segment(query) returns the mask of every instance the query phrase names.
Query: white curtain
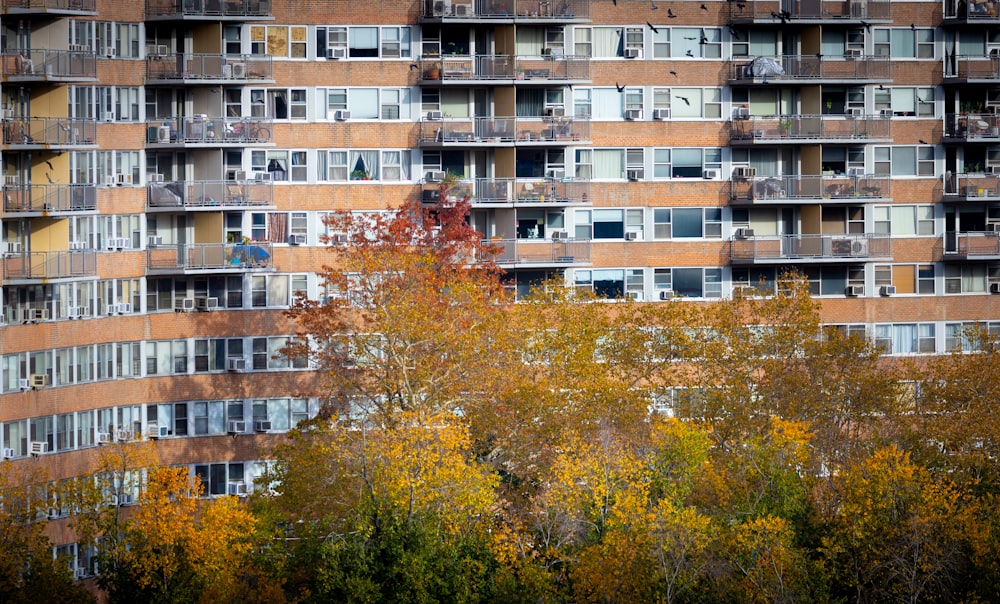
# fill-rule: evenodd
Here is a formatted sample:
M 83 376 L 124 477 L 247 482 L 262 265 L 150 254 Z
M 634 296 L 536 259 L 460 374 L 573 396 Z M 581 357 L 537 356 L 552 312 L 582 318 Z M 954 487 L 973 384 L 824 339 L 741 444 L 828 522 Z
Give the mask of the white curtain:
M 602 150 L 598 149 L 593 151 L 593 179 L 619 179 L 624 177 L 624 152 L 621 150 Z
M 620 56 L 620 51 L 622 43 L 622 37 L 623 33 L 621 28 L 595 27 L 593 30 L 593 45 L 592 56 L 596 58 L 607 58 Z

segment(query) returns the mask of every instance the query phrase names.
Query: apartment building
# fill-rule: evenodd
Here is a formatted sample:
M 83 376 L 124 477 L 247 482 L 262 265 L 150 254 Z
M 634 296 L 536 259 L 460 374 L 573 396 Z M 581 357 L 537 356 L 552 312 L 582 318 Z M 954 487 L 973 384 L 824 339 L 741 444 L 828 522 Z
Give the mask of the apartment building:
M 88 471 L 102 442 L 156 437 L 165 463 L 187 464 L 211 495 L 246 493 L 264 466 L 259 447 L 318 409 L 307 366 L 276 355 L 295 331 L 283 312 L 301 291 L 316 299 L 328 295 L 315 273 L 323 264 L 324 214 L 334 210 L 385 211 L 408 199 L 432 205 L 469 197 L 474 227 L 502 248 L 498 261 L 519 294 L 540 279 L 554 276 L 603 296 L 670 304 L 724 298 L 794 268 L 807 275 L 828 322 L 875 337 L 892 354 L 942 353 L 961 344 L 961 330 L 972 323 L 1000 320 L 1000 191 L 1000 16 L 993 2 L 850 0 L 846 1 L 432 0 L 353 2 L 342 0 L 2 0 L 0 79 L 3 184 L 0 445 L 4 458 L 46 460 L 55 481 Z M 79 577 L 94 572 L 87 553 L 68 542 L 59 549 L 76 555 Z

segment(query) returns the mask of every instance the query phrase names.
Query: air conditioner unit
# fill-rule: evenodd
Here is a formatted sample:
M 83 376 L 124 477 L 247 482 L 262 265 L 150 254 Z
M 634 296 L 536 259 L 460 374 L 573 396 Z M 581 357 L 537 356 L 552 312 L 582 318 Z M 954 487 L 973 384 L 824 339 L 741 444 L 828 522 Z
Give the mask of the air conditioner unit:
M 246 181 L 247 177 L 246 171 L 242 170 L 233 170 L 229 172 L 230 180 L 237 181 Z
M 306 242 L 307 236 L 304 234 L 290 234 L 288 241 L 290 245 L 304 245 Z
M 426 172 L 425 177 L 426 182 L 439 182 L 443 181 L 446 176 L 446 171 L 436 170 Z
M 565 117 L 565 107 L 561 106 L 549 106 L 545 107 L 543 113 L 544 117 Z
M 124 185 L 128 185 L 132 184 L 132 174 L 118 173 L 116 176 L 116 184 L 120 186 Z
M 658 109 L 653 109 L 652 114 L 652 120 L 666 120 L 670 119 L 670 109 L 664 108 L 660 108 Z
M 633 47 L 627 47 L 623 49 L 623 54 L 624 58 L 631 59 L 638 58 L 641 54 L 641 49 Z
M 540 53 L 544 56 L 551 56 L 553 48 L 549 47 L 543 47 Z
M 157 130 L 157 143 L 169 143 L 171 140 L 171 127 L 168 125 L 160 125 Z
M 847 176 L 864 176 L 865 172 L 864 168 L 853 167 L 847 169 Z
M 844 53 L 845 58 L 860 58 L 864 55 L 862 49 L 854 48 L 847 48 Z
M 113 58 L 117 56 L 117 51 L 115 47 L 106 47 L 105 50 L 105 56 L 108 58 Z
M 1000 294 L 1000 283 L 991 283 L 990 286 L 990 293 L 993 294 Z
M 234 420 L 230 420 L 227 424 L 227 433 L 230 435 L 234 435 L 246 432 L 246 422 L 242 421 Z
M 334 119 L 337 121 L 345 121 L 351 119 L 351 112 L 348 110 L 338 110 L 334 112 Z
M 880 117 L 885 118 L 892 118 L 894 114 L 893 110 L 891 109 L 881 109 L 880 112 Z
M 161 435 L 159 426 L 155 424 L 149 424 L 146 429 L 146 433 L 147 437 L 153 439 L 160 438 Z M 166 427 L 164 427 L 164 431 L 166 431 Z
M 880 287 L 880 295 L 885 296 L 891 296 L 896 294 L 896 286 L 892 285 L 886 285 Z
M 218 308 L 218 297 L 195 297 L 195 307 L 197 310 L 204 311 L 212 310 Z
M 735 236 L 738 239 L 749 239 L 755 237 L 755 231 L 751 228 L 745 227 L 741 227 L 736 229 Z
M 437 110 L 433 110 L 426 113 L 426 119 L 428 120 L 435 121 L 443 119 L 443 113 Z
M 113 442 L 112 436 L 110 433 L 102 432 L 97 432 L 97 441 L 98 445 L 104 445 L 109 444 Z
M 127 442 L 132 439 L 132 435 L 130 431 L 124 429 L 120 429 L 115 431 L 115 440 L 118 442 Z
M 48 450 L 48 443 L 45 441 L 29 441 L 29 451 L 32 456 L 37 456 L 46 453 Z
M 241 372 L 245 370 L 245 358 L 228 358 L 227 361 L 227 367 L 228 371 L 235 372 Z
M 228 495 L 240 497 L 246 497 L 248 493 L 247 484 L 240 482 L 238 483 L 228 483 L 228 489 L 227 491 Z
M 660 289 L 658 296 L 660 300 L 672 300 L 674 297 L 674 293 L 672 289 Z
M 155 45 L 155 55 L 160 56 L 165 56 L 169 53 L 169 49 L 168 45 Z
M 8 242 L 6 245 L 6 254 L 21 254 L 21 242 Z
M 20 390 L 25 391 L 31 389 L 31 383 L 30 379 L 19 379 L 18 381 Z
M 639 302 L 643 300 L 643 293 L 640 291 L 630 291 L 626 293 L 626 297 L 634 301 Z
M 132 495 L 128 493 L 122 493 L 117 497 L 118 505 L 122 506 L 126 506 L 131 505 L 135 502 Z
M 568 232 L 564 230 L 554 230 L 550 232 L 550 238 L 555 240 L 562 239 L 568 239 Z
M 67 312 L 67 316 L 71 319 L 79 319 L 83 314 L 83 307 L 79 306 L 69 306 Z
M 105 308 L 106 308 L 106 315 L 111 316 L 116 315 L 120 312 L 119 310 L 119 306 L 116 302 L 111 304 L 107 304 Z
M 123 314 L 128 314 L 132 312 L 132 303 L 118 303 L 117 305 L 118 309 L 118 313 Z
M 110 250 L 116 250 L 131 249 L 131 241 L 129 238 L 117 237 L 107 238 L 107 243 L 106 248 Z
M 247 68 L 245 63 L 232 63 L 231 66 L 231 73 L 233 79 L 245 79 L 247 76 Z
M 154 236 L 152 235 L 148 237 L 148 246 L 151 247 L 162 245 L 162 240 L 163 240 L 162 236 Z
M 566 170 L 562 169 L 551 168 L 546 171 L 546 178 L 554 180 L 563 180 L 566 176 Z
M 269 181 L 273 180 L 271 172 L 253 172 L 253 180 L 258 181 Z
M 707 169 L 703 171 L 703 179 L 718 179 L 720 175 L 720 171 L 717 169 Z
M 626 176 L 627 180 L 632 181 L 637 181 L 642 179 L 644 174 L 643 169 L 626 169 Z
M 78 580 L 84 579 L 88 576 L 86 568 L 74 568 L 74 578 Z
M 624 119 L 629 121 L 642 120 L 642 109 L 627 109 L 624 113 Z
M 15 457 L 15 452 L 13 448 L 3 448 L 0 453 L 4 459 L 10 459 Z
M 90 48 L 87 45 L 73 44 L 68 45 L 68 50 L 71 52 L 89 52 Z
M 733 113 L 734 119 L 749 119 L 750 115 L 750 111 L 748 107 L 739 107 L 735 108 Z
M 845 295 L 850 297 L 854 297 L 863 296 L 864 290 L 863 286 L 855 285 L 850 285 L 845 288 Z
M 175 312 L 186 312 L 194 310 L 195 302 L 193 298 L 176 298 L 175 301 Z
M 112 176 L 106 176 L 105 179 L 105 186 L 110 187 L 115 186 L 116 182 L 115 178 Z
M 634 241 L 641 240 L 641 232 L 636 231 L 625 232 L 624 237 L 626 241 Z
M 846 109 L 846 115 L 854 117 L 864 116 L 864 111 L 862 108 L 854 107 L 850 107 Z
M 755 167 L 741 166 L 736 166 L 733 171 L 733 177 L 746 180 L 751 179 L 756 177 L 757 171 Z
M 254 422 L 254 430 L 257 432 L 267 432 L 271 430 L 271 422 L 266 420 L 258 420 Z
M 4 175 L 4 187 L 14 187 L 19 186 L 20 180 L 18 175 Z
M 71 241 L 69 244 L 69 250 L 83 250 L 88 249 L 88 242 L 84 241 Z
M 338 245 L 344 245 L 348 243 L 349 239 L 348 235 L 345 233 L 333 233 L 330 237 L 330 243 Z
M 327 48 L 326 55 L 326 59 L 344 59 L 348 57 L 348 47 L 335 47 Z
M 852 242 L 851 245 L 851 255 L 857 257 L 867 257 L 869 253 L 868 241 L 859 239 Z

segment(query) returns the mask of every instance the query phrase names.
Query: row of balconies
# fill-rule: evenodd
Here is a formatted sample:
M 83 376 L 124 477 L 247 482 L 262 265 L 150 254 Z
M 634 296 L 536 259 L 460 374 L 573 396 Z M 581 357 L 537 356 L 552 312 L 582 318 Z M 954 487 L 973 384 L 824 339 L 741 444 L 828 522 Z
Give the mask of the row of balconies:
M 978 141 L 989 142 L 1000 141 L 1000 114 L 994 113 L 961 113 L 946 116 L 943 137 L 944 142 L 974 142 Z
M 78 15 L 92 14 L 96 12 L 96 0 L 3 0 L 2 5 L 4 13 L 12 15 L 26 15 L 35 14 Z
M 792 260 L 804 262 L 819 261 L 834 261 L 838 262 L 851 261 L 891 260 L 891 240 L 889 235 L 868 233 L 858 234 L 818 235 L 808 235 L 800 234 L 757 237 L 745 231 L 742 238 L 734 239 L 731 246 L 731 261 L 735 264 L 764 264 L 774 262 L 785 262 Z
M 501 117 L 476 117 L 464 119 L 452 118 L 440 120 L 421 120 L 417 142 L 423 147 L 466 146 L 470 144 L 483 144 L 494 146 L 534 145 L 539 144 L 550 146 L 554 144 L 573 145 L 588 144 L 590 135 L 589 121 L 570 117 L 536 118 Z
M 153 19 L 182 19 L 186 18 L 216 20 L 228 18 L 236 18 L 241 21 L 249 18 L 264 19 L 271 18 L 272 8 L 270 0 L 146 0 L 146 17 Z
M 13 118 L 4 118 L 0 124 L 2 128 L 3 143 L 4 147 L 24 150 L 69 148 L 96 145 L 97 121 L 92 119 L 57 117 L 15 117 Z
M 753 83 L 760 84 L 795 82 L 816 83 L 835 83 L 839 82 L 854 83 L 869 81 L 891 81 L 891 65 L 887 56 L 860 56 L 826 57 L 819 55 L 785 55 L 772 57 L 764 56 L 729 61 L 728 78 L 730 82 L 745 84 Z
M 734 204 L 783 204 L 807 202 L 835 203 L 880 202 L 891 202 L 891 180 L 888 176 L 860 175 L 797 175 L 743 178 L 734 177 L 731 182 L 731 199 Z
M 443 193 L 443 201 L 440 185 L 430 182 L 424 185 L 421 198 L 424 203 L 438 203 L 468 199 L 471 204 L 490 207 L 509 206 L 556 205 L 583 205 L 589 203 L 589 181 L 583 180 L 565 179 L 557 174 L 565 170 L 551 170 L 559 178 L 533 179 L 499 178 L 462 179 L 448 187 Z M 441 175 L 432 175 L 435 180 Z
M 859 24 L 866 22 L 891 21 L 890 1 L 856 0 L 803 0 L 792 2 L 777 0 L 744 0 L 737 3 L 730 3 L 730 23 L 782 24 L 790 22 L 797 23 Z
M 26 213 L 45 215 L 66 212 L 71 213 L 96 211 L 97 186 L 92 184 L 60 184 L 32 185 L 7 185 L 2 188 L 5 215 Z
M 147 144 L 161 146 L 220 146 L 231 145 L 240 146 L 271 143 L 273 120 L 265 118 L 227 117 L 210 117 L 205 115 L 147 120 Z
M 524 22 L 538 20 L 549 23 L 556 21 L 589 21 L 590 0 L 421 0 L 421 19 L 429 21 L 472 21 L 483 19 L 493 22 L 500 21 L 509 21 Z
M 91 51 L 85 51 L 54 49 L 25 49 L 6 52 L 0 55 L 0 75 L 6 82 L 83 82 L 96 80 L 97 72 L 97 63 L 96 54 Z
M 880 142 L 891 142 L 890 125 L 890 115 L 776 115 L 774 116 L 755 116 L 744 119 L 736 119 L 730 122 L 730 142 L 734 145 L 782 144 L 808 142 L 813 143 L 824 142 L 849 141 L 861 143 Z
M 426 84 L 434 82 L 447 83 L 467 83 L 471 81 L 482 81 L 524 84 L 543 84 L 548 82 L 579 83 L 590 82 L 590 60 L 585 57 L 553 55 L 545 56 L 521 55 L 448 55 L 443 57 L 433 57 L 423 56 L 419 61 L 420 82 Z
M 271 55 L 250 55 L 183 53 L 167 53 L 148 57 L 146 61 L 146 75 L 148 83 L 169 84 L 188 84 L 198 82 L 205 82 L 227 84 L 273 82 L 273 68 Z

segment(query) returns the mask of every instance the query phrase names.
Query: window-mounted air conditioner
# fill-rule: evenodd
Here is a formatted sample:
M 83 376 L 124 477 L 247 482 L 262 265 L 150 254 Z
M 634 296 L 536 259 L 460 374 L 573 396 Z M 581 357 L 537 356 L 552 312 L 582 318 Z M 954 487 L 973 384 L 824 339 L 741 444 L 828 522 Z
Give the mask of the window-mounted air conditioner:
M 748 107 L 739 107 L 734 110 L 734 115 L 733 113 L 735 119 L 749 119 L 750 115 L 750 111 Z
M 169 49 L 168 45 L 156 45 L 154 49 L 154 54 L 157 56 L 165 56 L 169 54 Z
M 891 296 L 896 294 L 896 286 L 892 285 L 886 285 L 880 287 L 880 295 L 885 296 Z
M 883 118 L 892 118 L 894 114 L 893 110 L 891 109 L 881 109 L 879 115 Z
M 445 171 L 436 170 L 426 172 L 425 177 L 426 182 L 439 182 L 443 181 L 446 175 Z
M 860 58 L 864 55 L 862 49 L 854 48 L 847 48 L 844 54 L 845 58 Z
M 641 49 L 634 47 L 627 47 L 623 49 L 623 54 L 624 58 L 631 59 L 638 58 L 641 54 Z
M 858 297 L 864 295 L 864 290 L 863 286 L 857 285 L 850 285 L 845 288 L 845 295 L 851 297 Z
M 116 250 L 131 249 L 131 239 L 122 237 L 111 237 L 106 240 L 107 243 L 106 248 L 109 250 Z
M 426 113 L 426 119 L 428 120 L 435 121 L 443 119 L 443 112 L 436 110 L 431 110 Z
M 113 442 L 112 434 L 105 432 L 98 432 L 96 436 L 96 441 L 98 445 L 104 445 L 109 444 Z
M 117 51 L 115 47 L 110 46 L 105 48 L 105 57 L 109 58 L 113 58 L 117 56 Z
M 993 294 L 1000 294 L 1000 283 L 991 283 L 990 286 L 990 293 Z
M 633 301 L 637 301 L 638 302 L 643 300 L 643 293 L 640 291 L 630 291 L 626 292 L 626 296 Z
M 105 186 L 110 187 L 115 186 L 116 184 L 116 180 L 114 176 L 106 176 L 105 179 Z
M 132 184 L 132 175 L 124 173 L 118 173 L 116 176 L 116 184 L 120 186 Z
M 344 59 L 348 57 L 348 47 L 331 47 L 326 49 L 326 59 Z
M 240 497 L 246 497 L 248 493 L 247 484 L 240 482 L 236 483 L 228 483 L 228 487 L 227 491 L 228 495 Z
M 255 420 L 254 423 L 254 432 L 267 432 L 271 430 L 271 422 L 267 420 Z
M 640 168 L 638 169 L 626 169 L 626 176 L 627 180 L 632 181 L 638 181 L 642 179 L 644 174 L 644 170 Z
M 628 109 L 624 111 L 624 119 L 629 121 L 642 120 L 642 109 Z
M 857 107 L 850 107 L 846 109 L 846 115 L 854 117 L 859 117 L 864 115 L 864 109 Z
M 230 420 L 227 425 L 227 433 L 230 435 L 234 435 L 246 432 L 246 421 Z
M 86 568 L 74 568 L 74 577 L 77 581 L 85 578 L 88 576 L 88 572 Z
M 749 239 L 754 237 L 756 232 L 751 228 L 745 227 L 741 227 L 736 229 L 735 236 L 738 239 Z
M 176 298 L 175 301 L 175 312 L 186 312 L 193 311 L 195 307 L 195 302 L 194 298 Z
M 269 181 L 273 180 L 271 172 L 253 172 L 253 180 L 258 181 Z
M 864 176 L 865 172 L 863 168 L 855 167 L 847 169 L 847 176 Z
M 641 240 L 641 232 L 637 231 L 629 231 L 624 234 L 625 241 L 636 241 Z
M 44 441 L 30 441 L 29 446 L 29 451 L 32 456 L 37 456 L 48 452 L 48 442 Z
M 25 391 L 31 389 L 31 379 L 19 379 L 18 381 L 20 390 Z
M 672 300 L 674 297 L 674 293 L 672 289 L 660 289 L 658 296 L 660 300 Z
M 219 301 L 217 297 L 195 297 L 195 309 L 202 311 L 207 311 L 215 309 L 219 307 Z
M 4 187 L 15 187 L 20 185 L 20 180 L 18 175 L 4 175 Z
M 69 244 L 69 250 L 83 250 L 88 249 L 89 245 L 87 241 L 71 241 Z
M 565 116 L 565 107 L 561 106 L 548 106 L 544 108 L 543 115 L 545 117 L 561 117 Z
M 566 173 L 565 169 L 554 168 L 546 169 L 546 178 L 553 180 L 562 180 L 566 177 Z
M 228 358 L 227 361 L 227 370 L 233 372 L 240 372 L 244 371 L 246 366 L 244 358 Z
M 568 232 L 564 230 L 554 230 L 550 232 L 550 238 L 555 240 L 562 239 L 568 239 Z
M 15 457 L 15 452 L 13 448 L 3 448 L 0 453 L 4 459 L 10 459 Z
M 334 119 L 337 121 L 345 121 L 351 119 L 351 112 L 348 110 L 338 110 L 334 112 Z
M 652 114 L 652 120 L 665 120 L 670 119 L 670 109 L 666 108 L 660 108 L 658 109 L 653 109 Z
M 162 236 L 154 236 L 152 235 L 148 237 L 148 247 L 155 247 L 161 245 L 163 240 Z
M 738 166 L 734 168 L 733 177 L 746 180 L 750 179 L 755 178 L 757 170 L 755 167 L 742 166 Z
M 22 249 L 20 242 L 7 242 L 6 247 L 6 254 L 20 254 Z
M 301 234 L 294 233 L 289 235 L 289 245 L 304 245 L 306 242 L 306 234 Z
M 149 424 L 146 430 L 146 434 L 148 438 L 155 439 L 160 437 L 160 427 L 156 424 Z M 166 427 L 164 427 L 164 431 L 166 431 Z
M 118 505 L 122 506 L 126 506 L 134 504 L 134 500 L 132 495 L 128 493 L 123 493 L 117 496 L 117 501 Z
M 106 315 L 111 316 L 119 314 L 119 306 L 116 302 L 111 304 L 107 304 L 105 308 L 106 308 Z
M 120 314 L 127 314 L 132 312 L 132 303 L 117 303 L 117 312 Z
M 717 169 L 707 169 L 703 171 L 703 178 L 712 180 L 718 179 L 720 175 L 720 171 Z
M 84 306 L 68 306 L 67 316 L 71 319 L 78 319 L 89 315 L 89 311 L 88 307 Z
M 86 45 L 74 44 L 70 44 L 67 49 L 71 52 L 89 52 L 90 48 Z
M 49 378 L 48 374 L 32 374 L 29 379 L 30 379 L 31 386 L 35 388 L 49 386 Z

